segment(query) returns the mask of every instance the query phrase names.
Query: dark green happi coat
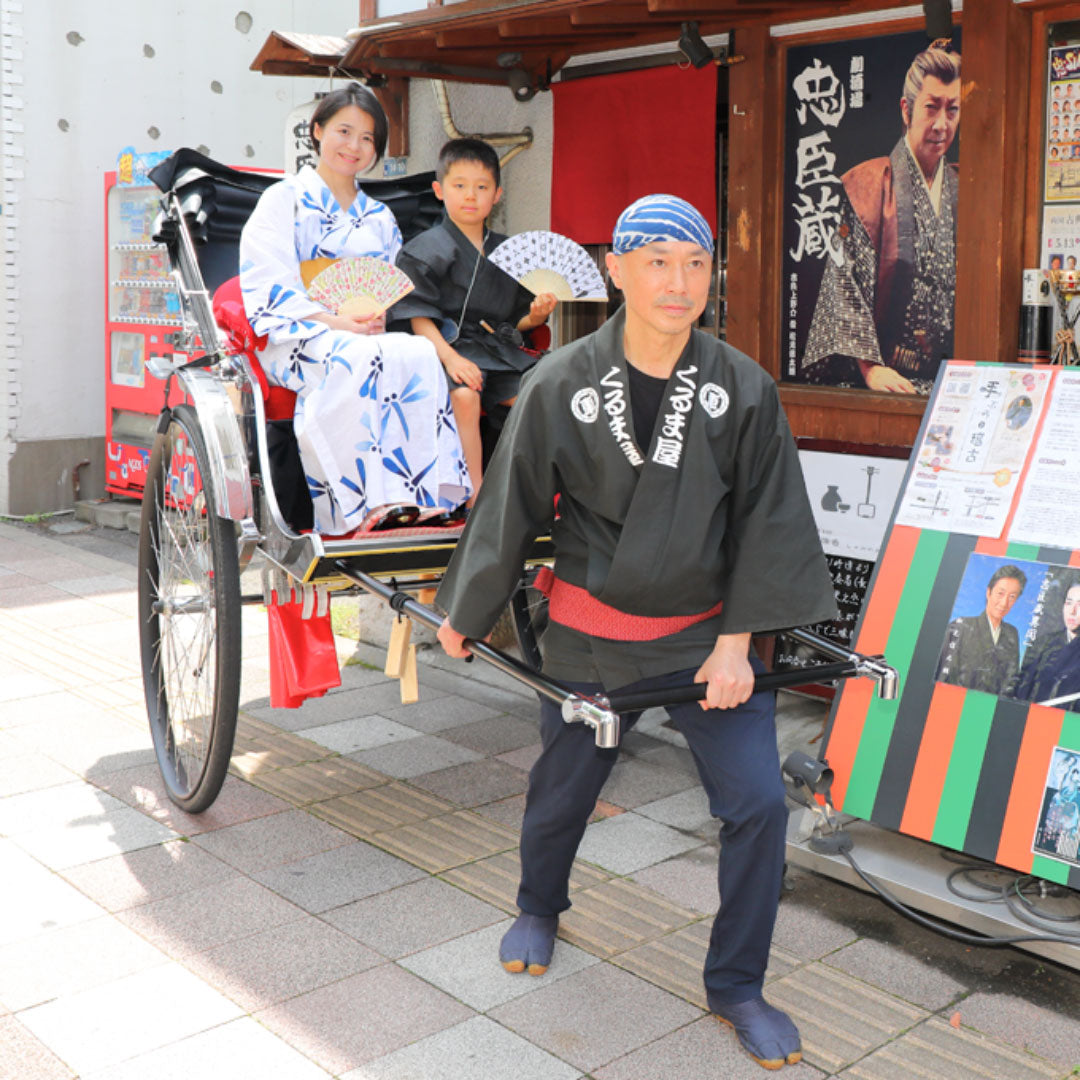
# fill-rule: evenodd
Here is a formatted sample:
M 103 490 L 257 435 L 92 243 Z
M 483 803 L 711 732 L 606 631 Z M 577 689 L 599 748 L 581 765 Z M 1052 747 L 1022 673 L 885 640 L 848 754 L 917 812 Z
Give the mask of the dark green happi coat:
M 622 310 L 595 333 L 548 356 L 526 377 L 438 596 L 455 630 L 478 639 L 490 630 L 517 583 L 531 540 L 550 529 L 555 543 L 557 576 L 626 613 L 653 617 L 695 614 L 724 601 L 720 614 L 670 636 L 647 642 L 610 641 L 552 624 L 544 639 L 545 671 L 557 678 L 601 681 L 609 690 L 644 677 L 700 666 L 720 634 L 768 631 L 835 618 L 834 593 L 809 505 L 794 443 L 772 379 L 749 358 L 705 333 L 694 331 L 668 382 L 650 445 L 641 449 L 634 440 L 623 339 L 624 317 Z

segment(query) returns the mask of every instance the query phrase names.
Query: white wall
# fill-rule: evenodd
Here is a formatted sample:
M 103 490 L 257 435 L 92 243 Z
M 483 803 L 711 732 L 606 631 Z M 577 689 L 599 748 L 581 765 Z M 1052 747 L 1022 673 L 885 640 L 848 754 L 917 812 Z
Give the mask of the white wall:
M 282 168 L 285 116 L 297 104 L 330 87 L 329 79 L 271 77 L 248 70 L 271 29 L 342 35 L 357 22 L 358 0 L 185 0 L 118 5 L 107 0 L 0 0 L 0 32 L 3 38 L 2 152 L 0 156 L 0 230 L 5 242 L 5 272 L 0 279 L 0 513 L 9 512 L 9 461 L 17 445 L 39 441 L 103 437 L 105 420 L 103 177 L 126 145 L 142 153 L 193 145 L 226 163 Z M 535 145 L 509 162 L 503 179 L 507 195 L 492 224 L 505 233 L 549 225 L 552 96 L 540 93 L 529 103 L 518 103 L 506 87 L 449 84 L 452 115 L 462 133 L 482 135 L 533 128 Z M 429 81 L 411 81 L 411 141 L 408 172 L 431 170 L 446 136 Z M 55 488 L 55 478 L 42 476 L 42 488 Z
M 203 145 L 219 161 L 281 168 L 284 118 L 292 106 L 311 97 L 318 81 L 265 76 L 247 70 L 271 29 L 341 35 L 357 22 L 358 0 L 191 0 L 118 4 L 107 0 L 0 0 L 0 29 L 3 35 L 2 224 L 6 259 L 13 243 L 19 244 L 0 296 L 0 388 L 8 390 L 0 400 L 0 512 L 6 512 L 7 460 L 17 441 L 99 436 L 104 433 L 104 284 L 103 173 L 114 168 L 118 151 L 131 144 L 139 152 Z

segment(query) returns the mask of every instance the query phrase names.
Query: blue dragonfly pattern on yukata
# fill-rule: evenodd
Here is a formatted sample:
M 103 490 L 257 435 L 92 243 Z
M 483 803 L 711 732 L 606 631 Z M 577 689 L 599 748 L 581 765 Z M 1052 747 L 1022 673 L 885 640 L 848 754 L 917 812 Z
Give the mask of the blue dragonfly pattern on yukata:
M 338 535 L 358 527 L 369 509 L 397 501 L 452 510 L 472 492 L 451 408 L 444 371 L 429 341 L 406 334 L 362 335 L 332 328 L 315 318 L 329 313 L 305 293 L 299 263 L 310 258 L 373 256 L 393 262 L 401 245 L 401 233 L 390 210 L 358 189 L 356 201 L 342 209 L 315 170 L 307 167 L 266 190 L 241 235 L 240 278 L 245 307 L 255 333 L 269 340 L 258 356 L 269 381 L 298 393 L 294 426 L 319 532 Z

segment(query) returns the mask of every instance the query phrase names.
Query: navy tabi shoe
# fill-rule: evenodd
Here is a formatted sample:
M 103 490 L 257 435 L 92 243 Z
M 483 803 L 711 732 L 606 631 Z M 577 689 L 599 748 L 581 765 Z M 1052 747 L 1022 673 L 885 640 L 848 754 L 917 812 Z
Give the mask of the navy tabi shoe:
M 710 1003 L 710 1010 L 720 1021 L 733 1027 L 741 1045 L 765 1069 L 776 1070 L 787 1064 L 797 1064 L 802 1058 L 801 1042 L 796 1026 L 786 1014 L 772 1006 L 760 996 L 743 1002 L 718 1004 Z
M 551 961 L 558 924 L 558 916 L 539 916 L 521 913 L 502 938 L 499 951 L 499 960 L 506 971 L 513 973 L 519 973 L 527 970 L 530 975 L 537 976 L 546 972 Z

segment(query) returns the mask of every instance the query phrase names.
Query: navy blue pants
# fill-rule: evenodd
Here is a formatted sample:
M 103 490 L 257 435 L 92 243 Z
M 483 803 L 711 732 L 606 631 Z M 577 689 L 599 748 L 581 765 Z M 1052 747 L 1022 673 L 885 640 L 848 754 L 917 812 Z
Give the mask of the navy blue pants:
M 776 741 L 774 692 L 762 692 L 733 710 L 703 710 L 697 702 L 668 707 L 668 714 L 691 748 L 713 815 L 721 819 L 718 881 L 721 903 L 713 927 L 703 976 L 710 1005 L 744 1001 L 761 993 L 782 882 L 787 814 Z M 555 703 L 541 699 L 542 753 L 531 770 L 521 837 L 522 876 L 517 899 L 520 909 L 533 915 L 553 915 L 569 908 L 568 884 L 571 867 L 590 815 L 619 751 L 596 749 L 594 729 L 580 723 L 565 724 Z M 642 680 L 623 690 L 652 690 L 690 682 L 694 669 Z M 600 693 L 598 684 L 570 683 L 570 687 L 584 693 Z M 630 730 L 641 713 L 624 714 L 622 731 Z

